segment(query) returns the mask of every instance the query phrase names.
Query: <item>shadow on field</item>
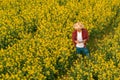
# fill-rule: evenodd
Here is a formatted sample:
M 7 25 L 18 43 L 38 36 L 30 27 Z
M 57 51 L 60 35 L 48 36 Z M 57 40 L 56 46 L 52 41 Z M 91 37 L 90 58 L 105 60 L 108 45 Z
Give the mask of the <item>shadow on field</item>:
M 88 48 L 89 48 L 91 52 L 95 52 L 98 48 L 99 47 L 98 44 L 99 44 L 98 40 L 102 40 L 104 36 L 108 35 L 111 31 L 114 35 L 115 30 L 114 32 L 114 28 L 119 26 L 118 25 L 118 24 L 120 21 L 119 19 L 117 19 L 120 15 L 119 16 L 120 12 L 120 9 L 118 8 L 116 12 L 116 15 L 112 18 L 110 19 L 112 20 L 110 20 L 108 25 L 104 25 L 100 26 L 98 24 L 98 27 L 103 27 L 103 30 L 101 30 L 94 28 L 92 29 L 90 34 L 89 37 Z
M 108 35 L 111 31 L 114 35 L 115 30 L 114 32 L 114 28 L 117 27 L 120 20 L 118 18 L 120 15 L 119 16 L 120 12 L 120 9 L 118 8 L 116 12 L 116 15 L 112 18 L 111 19 L 109 22 L 109 24 L 107 25 L 97 26 L 99 27 L 103 27 L 103 29 L 101 30 L 93 28 L 89 36 L 89 40 L 88 45 L 87 45 L 90 51 L 90 53 L 92 52 L 93 54 L 97 49 L 98 51 L 98 46 L 99 48 L 98 44 L 99 44 L 98 40 L 102 40 L 104 36 Z M 57 79 L 59 75 L 59 77 L 66 74 L 67 72 L 68 69 L 69 70 L 72 65 L 73 67 L 73 63 L 76 59 L 78 57 L 74 54 L 76 53 L 71 52 L 71 56 L 69 57 L 67 61 L 65 61 L 65 63 L 61 63 L 57 62 L 56 64 L 56 68 L 59 72 L 59 74 L 57 75 L 55 74 L 56 77 L 54 78 Z M 96 80 L 98 80 L 98 78 L 97 74 L 93 74 L 93 78 Z M 65 65 L 66 63 L 67 62 L 68 62 L 67 69 L 66 68 Z M 57 65 L 62 64 L 59 66 Z M 92 54 L 90 54 L 91 56 L 92 56 Z M 59 62 L 59 59 L 58 60 Z
M 120 20 L 118 17 L 120 17 L 120 9 L 118 8 L 116 12 L 116 15 L 112 18 L 111 19 L 109 22 L 109 24 L 107 25 L 97 26 L 99 27 L 103 27 L 103 29 L 101 30 L 93 28 L 91 31 L 90 35 L 89 36 L 89 40 L 88 45 L 87 45 L 90 51 L 90 54 L 90 55 L 92 59 L 92 54 L 91 53 L 95 53 L 97 49 L 98 51 L 100 49 L 98 44 L 101 44 L 97 41 L 103 40 L 105 36 L 109 35 L 109 33 L 113 33 L 113 36 L 115 32 L 114 28 L 118 27 L 118 22 L 119 24 Z M 93 79 L 98 80 L 98 74 L 96 73 L 97 74 L 93 73 L 92 72 L 93 78 Z

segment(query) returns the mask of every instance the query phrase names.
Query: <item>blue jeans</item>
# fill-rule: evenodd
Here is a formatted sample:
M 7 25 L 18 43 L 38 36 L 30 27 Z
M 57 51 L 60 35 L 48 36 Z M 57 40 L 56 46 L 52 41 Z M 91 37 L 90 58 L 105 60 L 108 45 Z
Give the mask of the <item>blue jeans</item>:
M 76 53 L 78 54 L 82 54 L 88 56 L 89 56 L 89 50 L 85 47 L 86 48 L 82 48 L 76 47 Z

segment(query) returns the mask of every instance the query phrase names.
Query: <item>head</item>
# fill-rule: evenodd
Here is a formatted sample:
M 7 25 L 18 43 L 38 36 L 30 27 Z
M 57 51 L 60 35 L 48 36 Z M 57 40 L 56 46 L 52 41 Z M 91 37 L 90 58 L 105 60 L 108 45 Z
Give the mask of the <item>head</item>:
M 78 22 L 74 24 L 73 27 L 75 30 L 80 31 L 84 28 L 84 25 L 82 23 Z

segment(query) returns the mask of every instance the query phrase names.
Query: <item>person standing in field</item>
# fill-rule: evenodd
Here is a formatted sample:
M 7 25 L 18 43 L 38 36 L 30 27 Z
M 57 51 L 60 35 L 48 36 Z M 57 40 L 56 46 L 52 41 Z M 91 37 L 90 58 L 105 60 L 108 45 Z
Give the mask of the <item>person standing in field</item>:
M 84 57 L 84 55 L 89 56 L 89 51 L 86 46 L 86 42 L 87 42 L 89 38 L 87 29 L 85 29 L 83 24 L 79 22 L 78 22 L 74 24 L 73 27 L 75 29 L 72 33 L 72 39 L 74 46 L 76 49 L 76 53 L 78 54 L 82 54 Z

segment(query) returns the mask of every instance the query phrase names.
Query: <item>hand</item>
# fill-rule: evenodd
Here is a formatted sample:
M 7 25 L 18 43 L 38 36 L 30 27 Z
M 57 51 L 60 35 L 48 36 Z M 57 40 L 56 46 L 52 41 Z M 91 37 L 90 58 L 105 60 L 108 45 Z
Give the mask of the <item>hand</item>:
M 78 42 L 80 43 L 85 43 L 84 39 L 83 41 Z
M 86 41 L 86 39 L 81 42 L 85 43 Z
M 81 41 L 78 43 L 85 43 L 87 41 L 85 40 Z
M 84 43 L 86 41 L 82 40 L 84 41 L 77 41 L 79 40 L 75 41 L 76 44 L 80 43 Z
M 77 39 L 75 42 L 76 44 L 80 43 Z
M 85 43 L 86 42 L 86 38 L 85 40 L 81 41 L 76 40 L 75 42 L 76 44 L 81 43 Z

